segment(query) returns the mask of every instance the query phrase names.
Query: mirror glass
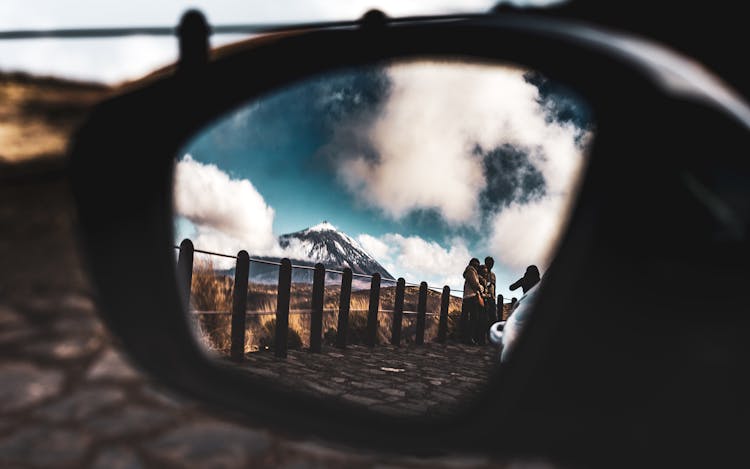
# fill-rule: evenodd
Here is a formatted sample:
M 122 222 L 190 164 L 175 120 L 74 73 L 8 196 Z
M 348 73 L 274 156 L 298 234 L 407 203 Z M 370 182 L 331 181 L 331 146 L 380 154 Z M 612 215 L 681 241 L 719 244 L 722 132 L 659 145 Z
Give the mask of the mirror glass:
M 190 298 L 189 320 L 205 352 L 270 382 L 329 399 L 338 399 L 383 413 L 439 417 L 452 414 L 478 394 L 491 374 L 501 370 L 533 301 L 530 296 L 552 259 L 584 166 L 595 126 L 588 106 L 571 90 L 537 72 L 505 64 L 420 60 L 342 70 L 311 78 L 242 105 L 197 133 L 177 156 L 174 176 L 175 244 L 181 281 Z

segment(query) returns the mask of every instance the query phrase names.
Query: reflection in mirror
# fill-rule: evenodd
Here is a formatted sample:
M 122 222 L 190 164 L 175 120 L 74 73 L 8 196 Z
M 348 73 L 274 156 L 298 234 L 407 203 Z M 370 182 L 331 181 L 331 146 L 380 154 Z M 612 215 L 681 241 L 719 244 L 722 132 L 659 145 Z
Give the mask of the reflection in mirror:
M 456 62 L 411 61 L 340 71 L 312 78 L 242 106 L 197 134 L 179 155 L 175 168 L 175 244 L 180 246 L 178 268 L 190 304 L 189 319 L 205 351 L 265 380 L 325 398 L 341 400 L 391 415 L 448 416 L 477 395 L 488 378 L 509 355 L 531 307 L 531 295 L 550 262 L 575 192 L 594 127 L 586 104 L 570 90 L 536 72 L 505 65 Z

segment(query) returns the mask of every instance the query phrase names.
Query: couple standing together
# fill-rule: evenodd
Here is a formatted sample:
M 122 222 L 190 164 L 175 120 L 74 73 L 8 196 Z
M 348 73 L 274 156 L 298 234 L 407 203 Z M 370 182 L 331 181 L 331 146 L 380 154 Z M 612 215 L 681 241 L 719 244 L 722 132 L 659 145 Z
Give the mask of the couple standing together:
M 499 310 L 496 301 L 496 277 L 492 270 L 495 260 L 489 256 L 485 258 L 485 264 L 481 265 L 477 258 L 471 259 L 463 274 L 465 280 L 464 285 L 462 309 L 460 319 L 460 331 L 462 344 L 478 344 L 482 345 L 486 343 L 486 337 L 489 326 L 495 322 L 502 319 L 499 315 L 502 310 L 502 304 Z M 539 269 L 534 265 L 528 267 L 524 276 L 512 285 L 509 289 L 514 290 L 520 287 L 525 293 L 540 281 Z
M 462 309 L 460 319 L 461 342 L 465 344 L 485 344 L 488 326 L 497 321 L 496 288 L 496 277 L 492 270 L 494 259 L 488 256 L 485 260 L 485 265 L 480 265 L 478 258 L 472 258 L 464 271 L 463 276 L 465 280 L 464 285 Z

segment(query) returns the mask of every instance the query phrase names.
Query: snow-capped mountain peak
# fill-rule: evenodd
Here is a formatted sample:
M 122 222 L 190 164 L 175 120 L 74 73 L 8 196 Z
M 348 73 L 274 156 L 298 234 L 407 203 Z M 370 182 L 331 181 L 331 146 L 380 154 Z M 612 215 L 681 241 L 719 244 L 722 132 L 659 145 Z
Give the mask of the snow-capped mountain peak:
M 338 229 L 333 225 L 327 221 L 324 221 L 320 223 L 311 227 L 310 227 L 303 231 L 307 232 L 311 232 L 334 231 L 338 231 Z
M 307 263 L 322 263 L 329 269 L 340 269 L 344 267 L 350 267 L 354 273 L 367 274 L 380 273 L 383 278 L 395 278 L 368 253 L 364 250 L 360 244 L 328 222 L 325 221 L 317 225 L 294 233 L 285 234 L 279 237 L 279 243 L 285 254 L 294 263 L 301 261 Z

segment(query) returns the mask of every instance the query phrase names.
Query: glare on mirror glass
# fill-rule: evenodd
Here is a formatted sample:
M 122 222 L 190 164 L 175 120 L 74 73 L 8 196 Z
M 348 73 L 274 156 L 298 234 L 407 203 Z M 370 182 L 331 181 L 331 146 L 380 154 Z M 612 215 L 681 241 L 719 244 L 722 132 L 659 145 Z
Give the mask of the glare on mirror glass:
M 178 269 L 191 273 L 189 318 L 205 351 L 262 378 L 322 397 L 340 399 L 378 411 L 406 415 L 449 415 L 477 394 L 488 377 L 508 355 L 530 309 L 534 292 L 551 260 L 575 192 L 593 130 L 590 111 L 576 94 L 536 72 L 511 66 L 416 60 L 342 71 L 310 79 L 238 108 L 194 137 L 177 158 L 175 173 L 175 245 L 181 245 Z

